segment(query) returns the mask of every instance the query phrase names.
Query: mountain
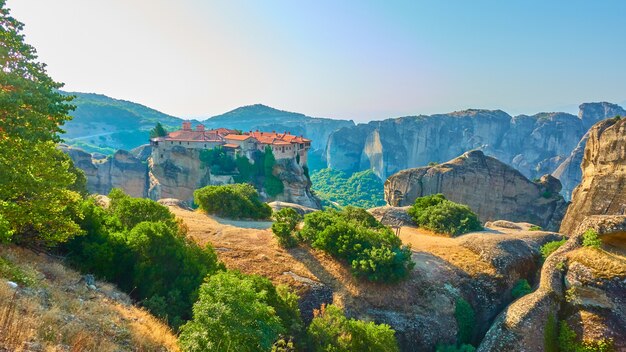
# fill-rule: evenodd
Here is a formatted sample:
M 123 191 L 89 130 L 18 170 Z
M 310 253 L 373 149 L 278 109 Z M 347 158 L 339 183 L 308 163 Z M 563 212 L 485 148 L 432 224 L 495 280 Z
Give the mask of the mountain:
M 556 170 L 576 148 L 590 126 L 596 122 L 624 111 L 620 106 L 607 103 L 581 104 L 579 116 L 557 112 L 512 116 L 500 110 L 480 110 L 472 109 L 445 114 L 410 116 L 371 122 L 341 129 L 332 133 L 329 138 L 325 155 L 329 167 L 350 173 L 370 169 L 383 179 L 403 169 L 424 166 L 431 162 L 445 162 L 469 150 L 478 149 L 516 168 L 527 178 L 534 179 Z M 561 180 L 565 185 L 573 183 Z
M 328 137 L 332 132 L 340 128 L 347 127 L 351 127 L 355 125 L 353 121 L 310 117 L 300 113 L 289 112 L 272 108 L 268 106 L 260 104 L 256 104 L 238 108 L 223 114 L 215 116 L 202 122 L 208 128 L 214 128 L 223 127 L 247 131 L 252 130 L 275 131 L 280 132 L 287 131 L 297 135 L 303 135 L 312 140 L 312 149 L 322 150 L 325 148 Z
M 71 114 L 74 118 L 64 126 L 66 133 L 63 137 L 67 144 L 80 147 L 89 152 L 96 152 L 111 155 L 118 149 L 130 150 L 148 142 L 150 131 L 158 121 L 169 130 L 179 129 L 183 119 L 163 113 L 140 104 L 112 98 L 100 94 L 69 92 L 77 98 L 72 102 L 77 108 Z M 237 108 L 227 113 L 209 118 L 202 122 L 208 128 L 223 127 L 242 130 L 288 131 L 294 134 L 301 134 L 312 140 L 313 149 L 322 150 L 326 145 L 326 141 L 331 132 L 342 127 L 354 126 L 354 122 L 350 121 L 325 118 L 314 118 L 301 114 L 279 110 L 260 104 Z M 191 121 L 195 123 L 201 123 L 196 120 Z
M 80 147 L 90 152 L 98 152 L 110 155 L 119 149 L 129 150 L 147 142 L 149 137 L 149 131 L 158 122 L 171 129 L 177 128 L 181 124 L 182 119 L 172 116 L 133 102 L 111 98 L 104 95 L 90 93 L 69 92 L 65 94 L 76 96 L 72 104 L 77 107 L 71 114 L 74 118 L 63 126 L 66 133 L 62 136 L 68 144 Z

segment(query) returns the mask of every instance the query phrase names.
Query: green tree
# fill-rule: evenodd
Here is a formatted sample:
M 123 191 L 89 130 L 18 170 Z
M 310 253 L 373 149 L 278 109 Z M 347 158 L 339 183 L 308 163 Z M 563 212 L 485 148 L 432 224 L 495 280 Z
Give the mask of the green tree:
M 0 231 L 0 239 L 30 246 L 51 246 L 64 241 L 79 233 L 79 227 L 73 220 L 79 209 L 80 194 L 67 188 L 75 183 L 77 177 L 70 172 L 71 164 L 68 157 L 56 148 L 56 143 L 60 141 L 61 126 L 70 119 L 69 112 L 74 108 L 69 103 L 73 97 L 61 95 L 58 91 L 62 84 L 55 82 L 47 75 L 44 64 L 38 62 L 35 49 L 24 42 L 23 25 L 11 16 L 4 0 L 0 0 L 0 111 Z
M 302 216 L 293 209 L 291 208 L 284 208 L 273 214 L 275 221 L 272 225 L 272 231 L 277 238 L 280 245 L 287 248 L 295 246 L 297 242 L 293 235 L 298 223 L 302 220 Z
M 264 182 L 263 186 L 265 190 L 270 197 L 274 197 L 284 191 L 284 186 L 281 180 L 277 177 L 273 175 L 273 170 L 276 160 L 273 154 L 272 150 L 270 146 L 266 146 L 264 156 L 263 167 L 264 165 Z
M 395 336 L 395 331 L 385 324 L 379 324 L 346 318 L 340 308 L 332 305 L 328 305 L 315 312 L 315 316 L 308 329 L 308 335 L 310 339 L 313 351 L 320 352 L 326 351 L 341 352 L 362 351 L 379 352 L 387 352 L 400 351 Z
M 481 224 L 476 214 L 472 212 L 470 208 L 464 205 L 452 202 L 448 200 L 441 194 L 429 195 L 431 196 L 420 197 L 416 199 L 414 205 L 410 208 L 408 212 L 418 226 L 431 230 L 438 233 L 443 233 L 455 236 L 469 232 L 482 230 Z
M 516 282 L 516 283 L 512 289 L 511 293 L 513 298 L 519 298 L 523 296 L 532 292 L 532 288 L 529 283 L 526 279 L 521 279 Z
M 275 308 L 268 301 L 268 292 L 259 286 L 254 280 L 233 272 L 223 272 L 212 276 L 201 286 L 198 300 L 193 307 L 193 319 L 182 327 L 179 341 L 183 350 L 192 352 L 217 351 L 268 351 L 281 334 L 287 332 Z
M 150 138 L 154 138 L 167 136 L 168 132 L 167 131 L 160 122 L 157 122 L 157 123 L 153 129 L 151 130 L 150 131 Z

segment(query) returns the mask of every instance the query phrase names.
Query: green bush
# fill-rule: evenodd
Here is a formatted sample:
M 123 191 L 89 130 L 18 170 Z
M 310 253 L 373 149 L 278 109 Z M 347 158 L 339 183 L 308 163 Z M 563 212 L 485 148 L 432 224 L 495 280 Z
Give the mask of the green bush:
M 21 268 L 10 261 L 0 256 L 0 277 L 7 279 L 21 285 L 26 286 L 33 286 L 37 281 L 35 275 L 32 273 L 25 271 Z
M 223 272 L 212 276 L 201 286 L 198 300 L 193 306 L 193 319 L 182 326 L 179 341 L 184 351 L 269 351 L 282 334 L 301 329 L 299 312 L 295 306 L 293 297 L 284 298 L 267 279 L 255 275 L 248 276 L 235 272 Z
M 416 199 L 414 205 L 410 208 L 408 212 L 411 216 L 418 226 L 434 231 L 434 232 L 447 234 L 455 236 L 469 232 L 483 230 L 478 217 L 467 206 L 452 202 L 448 200 L 441 194 L 433 195 L 422 197 Z
M 395 338 L 395 331 L 385 324 L 376 324 L 372 322 L 367 322 L 346 318 L 340 308 L 332 305 L 327 306 L 322 306 L 321 310 L 316 312 L 315 316 L 308 329 L 308 335 L 311 342 L 311 346 L 312 350 L 317 352 L 328 351 L 340 352 L 363 351 L 378 352 L 387 352 L 400 351 Z
M 532 289 L 530 285 L 526 279 L 519 279 L 514 286 L 511 291 L 512 297 L 516 299 L 521 297 L 532 292 Z
M 557 241 L 552 241 L 547 243 L 542 246 L 541 245 L 540 251 L 544 260 L 548 258 L 549 254 L 550 255 L 563 245 L 566 241 L 565 237 L 561 240 Z
M 471 305 L 466 300 L 462 298 L 457 298 L 455 308 L 455 313 L 454 313 L 457 324 L 458 329 L 457 336 L 457 341 L 462 344 L 470 343 L 472 339 L 473 335 L 474 327 L 476 323 L 475 318 L 475 312 Z
M 414 264 L 411 260 L 411 251 L 407 246 L 403 246 L 399 238 L 388 228 L 382 225 L 363 209 L 348 207 L 341 211 L 328 210 L 307 214 L 304 218 L 305 225 L 300 234 L 303 239 L 311 243 L 314 248 L 320 249 L 339 259 L 343 259 L 351 265 L 353 274 L 371 281 L 392 282 L 397 281 L 407 276 Z
M 554 314 L 550 313 L 544 329 L 544 348 L 545 352 L 559 352 L 558 339 L 558 323 L 556 318 Z
M 542 228 L 540 226 L 534 225 L 530 227 L 529 230 L 530 231 L 542 231 Z
M 257 192 L 253 186 L 248 184 L 229 184 L 231 185 L 209 186 L 199 189 L 194 192 L 194 199 L 201 209 L 211 214 L 232 218 L 268 219 L 272 213 L 271 208 L 260 200 Z
M 342 206 L 354 206 L 366 208 L 371 208 L 385 205 L 384 197 L 384 189 L 383 182 L 370 170 L 363 171 L 348 175 L 341 171 L 326 168 L 315 172 L 311 175 L 312 187 L 316 194 L 322 201 L 325 206 L 336 203 Z
M 166 208 L 151 200 L 131 198 L 118 191 L 112 191 L 110 208 L 104 209 L 95 204 L 93 199 L 86 200 L 81 207 L 84 217 L 79 222 L 86 235 L 75 238 L 62 247 L 68 258 L 70 264 L 82 271 L 114 283 L 133 298 L 140 301 L 154 314 L 166 320 L 175 328 L 191 317 L 191 307 L 197 298 L 197 291 L 205 276 L 225 268 L 219 263 L 216 254 L 210 246 L 203 249 L 187 238 L 184 230 L 180 228 L 174 217 Z
M 302 220 L 302 216 L 293 209 L 289 208 L 284 208 L 274 213 L 274 217 L 275 221 L 272 225 L 272 230 L 280 245 L 288 248 L 296 245 L 297 241 L 293 235 L 297 225 Z
M 558 344 L 560 352 L 609 352 L 614 351 L 613 340 L 609 339 L 579 341 L 576 332 L 570 328 L 568 324 L 564 321 L 561 321 L 559 328 Z
M 602 245 L 602 242 L 598 235 L 596 231 L 592 229 L 588 229 L 583 235 L 583 240 L 582 245 L 586 247 L 595 248 L 599 249 Z
M 436 346 L 436 352 L 475 352 L 476 348 L 473 346 L 469 344 L 453 345 L 441 345 L 441 344 Z

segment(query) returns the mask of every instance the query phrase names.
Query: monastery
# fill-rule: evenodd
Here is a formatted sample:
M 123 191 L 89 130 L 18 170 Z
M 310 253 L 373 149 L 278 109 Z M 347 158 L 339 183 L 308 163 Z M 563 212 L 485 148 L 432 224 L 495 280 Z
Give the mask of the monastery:
M 298 159 L 301 166 L 306 165 L 308 151 L 311 145 L 311 140 L 285 132 L 284 133 L 252 131 L 242 133 L 238 131 L 224 128 L 205 130 L 205 126 L 201 124 L 192 129 L 191 122 L 185 121 L 182 125 L 182 129 L 170 133 L 166 136 L 151 139 L 150 143 L 152 147 L 152 157 L 154 164 L 165 162 L 177 148 L 181 148 L 196 150 L 210 149 L 220 147 L 232 156 L 243 155 L 253 160 L 252 154 L 257 150 L 263 151 L 269 146 L 277 160 L 282 159 Z

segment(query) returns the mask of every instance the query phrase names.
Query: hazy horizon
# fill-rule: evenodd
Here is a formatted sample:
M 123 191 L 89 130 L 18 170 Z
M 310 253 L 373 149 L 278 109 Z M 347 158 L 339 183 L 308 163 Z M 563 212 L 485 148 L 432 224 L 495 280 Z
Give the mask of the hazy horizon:
M 585 102 L 606 101 L 623 105 L 626 98 L 626 73 L 620 60 L 626 56 L 626 47 L 619 44 L 626 35 L 626 28 L 620 25 L 626 4 L 617 0 L 600 2 L 569 1 L 509 3 L 482 0 L 474 2 L 452 1 L 443 2 L 397 1 L 392 3 L 319 1 L 314 3 L 235 1 L 206 3 L 199 0 L 186 0 L 174 3 L 163 0 L 110 1 L 97 3 L 74 0 L 7 0 L 13 16 L 25 24 L 26 41 L 37 48 L 39 56 L 53 78 L 66 84 L 64 90 L 103 94 L 114 98 L 136 102 L 177 117 L 202 119 L 221 114 L 239 107 L 258 103 L 311 116 L 353 120 L 359 122 L 411 115 L 443 113 L 471 108 L 500 109 L 512 115 L 552 111 L 576 113 L 578 104 Z

